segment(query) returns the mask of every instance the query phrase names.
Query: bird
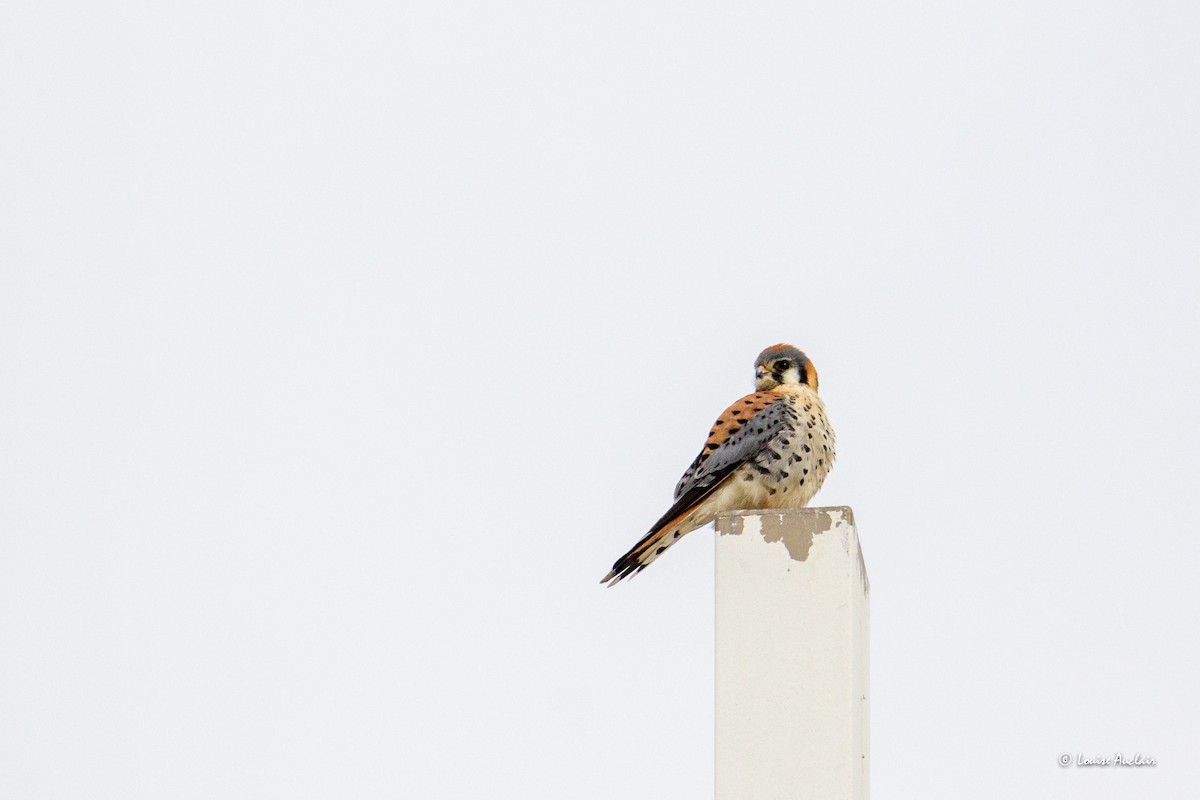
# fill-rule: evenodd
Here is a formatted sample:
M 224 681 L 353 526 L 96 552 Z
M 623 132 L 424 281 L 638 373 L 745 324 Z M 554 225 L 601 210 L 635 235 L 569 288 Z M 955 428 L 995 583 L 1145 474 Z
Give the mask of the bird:
M 646 568 L 684 535 L 712 522 L 722 512 L 743 509 L 788 509 L 805 507 L 822 485 L 836 458 L 835 435 L 818 392 L 818 371 L 804 352 L 789 344 L 781 343 L 765 348 L 755 360 L 755 391 L 735 401 L 715 420 L 702 450 L 677 482 L 672 506 L 629 551 L 620 557 L 600 583 L 612 586 Z

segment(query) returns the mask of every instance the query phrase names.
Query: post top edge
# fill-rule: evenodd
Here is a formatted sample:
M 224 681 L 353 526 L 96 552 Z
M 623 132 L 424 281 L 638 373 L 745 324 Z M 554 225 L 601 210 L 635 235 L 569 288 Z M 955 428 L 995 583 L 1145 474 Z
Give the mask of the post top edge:
M 840 512 L 851 525 L 855 524 L 853 508 L 842 504 L 841 506 L 823 506 L 786 509 L 746 509 L 723 511 L 717 515 L 717 519 L 729 517 L 772 516 L 810 516 L 832 512 Z

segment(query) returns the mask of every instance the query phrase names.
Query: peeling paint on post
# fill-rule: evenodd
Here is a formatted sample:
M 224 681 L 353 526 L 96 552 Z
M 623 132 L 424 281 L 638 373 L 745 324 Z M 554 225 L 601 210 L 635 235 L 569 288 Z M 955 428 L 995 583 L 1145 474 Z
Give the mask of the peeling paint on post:
M 869 586 L 851 508 L 834 507 L 776 511 L 742 511 L 720 516 L 716 522 L 716 800 L 776 800 L 802 798 L 865 800 L 869 797 L 868 608 Z

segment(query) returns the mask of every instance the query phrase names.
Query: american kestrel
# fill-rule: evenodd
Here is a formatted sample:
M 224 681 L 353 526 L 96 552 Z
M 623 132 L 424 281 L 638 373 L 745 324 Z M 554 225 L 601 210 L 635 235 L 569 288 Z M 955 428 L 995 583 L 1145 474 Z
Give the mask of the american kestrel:
M 786 343 L 767 347 L 755 361 L 755 392 L 736 401 L 715 421 L 703 449 L 682 476 L 675 489 L 673 505 L 631 550 L 617 560 L 602 582 L 611 585 L 644 569 L 682 536 L 713 521 L 719 513 L 730 510 L 804 508 L 820 488 L 835 459 L 835 436 L 818 393 L 818 377 L 815 367 L 802 351 Z

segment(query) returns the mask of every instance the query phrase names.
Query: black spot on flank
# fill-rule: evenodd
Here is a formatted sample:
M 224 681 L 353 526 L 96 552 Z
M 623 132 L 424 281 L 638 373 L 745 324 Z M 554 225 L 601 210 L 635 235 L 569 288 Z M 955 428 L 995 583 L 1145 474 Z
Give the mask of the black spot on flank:
M 714 423 L 714 427 L 723 425 L 726 423 L 722 420 L 718 420 Z
M 812 407 L 811 404 L 809 405 L 805 405 L 803 411 L 807 412 L 811 411 Z
M 806 423 L 806 424 L 809 429 L 812 429 L 815 425 L 814 421 L 810 421 Z
M 750 400 L 745 400 L 744 403 L 746 405 L 752 405 L 754 401 Z
M 805 482 L 805 478 L 801 478 L 800 482 L 799 482 L 801 486 L 803 486 Z
M 783 471 L 781 470 L 779 474 L 779 477 L 785 479 L 789 477 L 789 473 L 787 471 Z
M 819 465 L 823 465 L 823 459 L 819 459 L 818 463 Z
M 734 416 L 740 416 L 742 412 L 740 411 L 742 410 L 734 410 L 730 413 Z
M 656 555 L 660 555 L 661 554 L 667 549 L 665 546 L 661 546 L 656 549 Z
M 675 531 L 673 534 L 673 538 L 677 539 L 680 537 L 681 533 L 680 531 Z
M 770 475 L 770 470 L 757 464 L 751 464 L 751 465 L 755 471 L 762 475 Z
M 804 468 L 803 470 L 803 474 L 807 475 L 809 471 L 807 468 Z
M 806 452 L 811 452 L 811 448 L 806 444 L 802 445 L 803 451 Z
M 768 488 L 769 495 L 773 495 L 776 494 L 776 489 L 772 488 L 770 488 L 769 490 Z
M 812 440 L 814 438 L 812 433 L 811 432 L 807 434 L 807 438 L 810 440 Z
M 743 481 L 749 481 L 753 480 L 753 476 L 751 474 L 747 473 L 743 476 Z

